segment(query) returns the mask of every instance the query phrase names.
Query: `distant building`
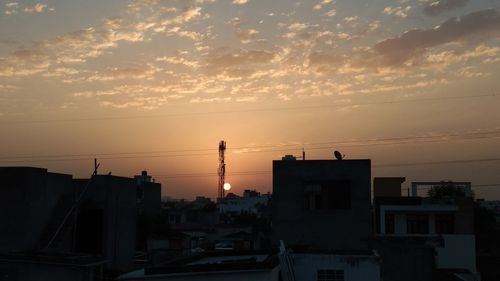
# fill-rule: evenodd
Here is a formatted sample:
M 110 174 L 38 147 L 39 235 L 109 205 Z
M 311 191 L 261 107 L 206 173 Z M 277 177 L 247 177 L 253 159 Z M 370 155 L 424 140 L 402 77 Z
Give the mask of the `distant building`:
M 217 205 L 218 208 L 221 213 L 241 214 L 244 213 L 251 214 L 260 215 L 260 208 L 267 205 L 270 199 L 270 194 L 261 195 L 258 191 L 247 189 L 243 191 L 243 196 L 239 196 L 235 194 L 230 193 L 223 199 L 218 202 Z
M 450 185 L 460 190 L 464 193 L 466 197 L 474 197 L 471 186 L 471 182 L 461 182 L 443 181 L 437 182 L 432 181 L 428 182 L 411 182 L 411 196 L 415 197 L 418 196 L 422 197 L 426 197 L 429 190 L 433 187 L 443 185 Z
M 369 249 L 368 245 L 371 234 L 370 203 L 371 169 L 369 160 L 282 160 L 273 162 L 273 189 L 272 212 L 272 234 L 275 245 L 282 239 L 286 245 L 306 245 L 312 248 L 336 250 L 362 250 Z
M 172 201 L 165 203 L 164 210 L 167 212 L 168 220 L 171 229 L 181 231 L 187 231 L 196 230 L 200 231 L 213 230 L 219 222 L 219 213 L 215 203 L 207 198 L 201 197 L 197 197 L 196 201 L 180 201 L 178 202 Z
M 148 175 L 147 171 L 142 171 L 140 175 L 133 176 L 136 182 L 137 188 L 137 213 L 140 215 L 152 216 L 156 216 L 161 214 L 161 209 L 162 205 L 161 200 L 161 184 L 154 182 L 151 176 Z
M 387 280 L 428 280 L 435 279 L 440 280 L 446 276 L 464 277 L 468 280 L 479 280 L 476 268 L 476 263 L 473 198 L 467 196 L 458 198 L 402 197 L 396 197 L 391 192 L 390 196 L 374 196 L 374 227 L 376 234 L 374 245 L 384 261 L 382 265 L 382 279 Z M 378 190 L 380 181 L 374 183 L 374 194 L 381 194 Z M 398 188 L 394 187 L 394 191 Z

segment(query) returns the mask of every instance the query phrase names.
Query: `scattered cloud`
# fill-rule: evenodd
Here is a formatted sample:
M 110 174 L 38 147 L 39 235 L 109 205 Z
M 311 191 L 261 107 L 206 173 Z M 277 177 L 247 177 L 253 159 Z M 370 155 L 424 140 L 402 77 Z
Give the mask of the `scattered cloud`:
M 337 12 L 336 9 L 332 9 L 325 13 L 326 16 L 331 17 L 335 16 Z
M 500 11 L 492 9 L 489 9 L 471 13 L 461 17 L 456 17 L 448 19 L 440 25 L 430 29 L 416 29 L 405 32 L 400 36 L 384 40 L 376 44 L 373 49 L 381 58 L 383 64 L 391 66 L 400 66 L 425 53 L 429 48 L 455 42 L 460 42 L 465 43 L 477 39 L 494 38 L 500 36 Z
M 87 78 L 88 82 L 97 81 L 109 81 L 130 79 L 139 80 L 150 80 L 154 79 L 154 74 L 161 70 L 161 69 L 150 64 L 149 65 L 133 67 L 121 68 L 112 68 L 105 71 L 97 73 Z
M 357 21 L 359 18 L 358 16 L 352 16 L 348 17 L 345 17 L 344 20 L 345 22 L 349 23 Z
M 242 44 L 247 44 L 251 42 L 256 38 L 259 33 L 259 31 L 255 29 L 251 28 L 247 29 L 242 28 L 243 23 L 239 17 L 235 17 L 226 23 L 236 28 L 235 29 L 235 33 L 238 38 Z
M 383 13 L 387 15 L 393 15 L 397 17 L 404 18 L 405 18 L 408 16 L 408 12 L 410 11 L 412 7 L 410 6 L 403 7 L 401 6 L 394 7 L 390 6 L 384 8 Z
M 24 7 L 24 11 L 28 13 L 41 13 L 47 8 L 47 4 L 35 3 L 37 4 L 31 5 L 33 6 L 29 6 L 25 8 Z
M 249 1 L 247 0 L 233 0 L 232 3 L 233 4 L 239 5 L 243 5 L 247 3 Z
M 19 3 L 15 2 L 9 2 L 5 3 L 5 9 L 4 14 L 7 15 L 11 15 L 16 14 L 19 7 Z
M 253 41 L 259 33 L 260 32 L 254 29 L 237 29 L 236 32 L 237 36 L 243 44 L 247 44 Z
M 288 26 L 288 30 L 295 32 L 301 31 L 307 28 L 308 26 L 307 24 L 301 23 L 296 22 L 296 23 L 291 24 Z
M 236 50 L 223 48 L 216 50 L 208 55 L 206 59 L 206 70 L 210 75 L 219 74 L 223 74 L 226 76 L 235 78 L 238 77 L 248 77 L 254 73 L 262 66 L 267 65 L 272 61 L 276 54 L 272 52 L 263 50 L 248 50 L 242 49 Z
M 168 57 L 166 56 L 157 58 L 156 61 L 161 62 L 178 65 L 183 65 L 193 69 L 196 69 L 200 67 L 200 63 L 196 60 L 189 60 L 185 58 L 180 54 L 177 55 Z
M 324 6 L 333 2 L 334 4 L 333 0 L 321 0 L 321 1 L 313 6 L 313 10 L 319 10 L 323 8 Z
M 432 1 L 426 3 L 423 10 L 425 14 L 432 16 L 436 16 L 449 11 L 455 9 L 465 6 L 469 1 L 470 0 L 440 0 L 434 1 L 430 0 Z

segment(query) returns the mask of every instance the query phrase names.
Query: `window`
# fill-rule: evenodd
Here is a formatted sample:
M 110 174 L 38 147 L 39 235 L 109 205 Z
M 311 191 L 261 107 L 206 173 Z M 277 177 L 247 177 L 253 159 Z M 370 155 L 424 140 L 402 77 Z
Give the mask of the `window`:
M 317 273 L 317 281 L 344 281 L 344 271 L 342 270 L 318 270 Z
M 314 182 L 305 184 L 304 189 L 304 206 L 306 210 L 316 210 L 339 209 L 351 209 L 350 181 L 330 181 L 328 182 Z
M 420 234 L 428 234 L 429 232 L 428 216 L 424 214 L 408 214 L 407 217 L 407 233 Z
M 435 229 L 436 233 L 441 234 L 453 234 L 454 232 L 454 215 L 452 214 L 437 214 L 439 215 L 435 215 Z
M 387 214 L 386 212 L 385 217 L 385 233 L 388 234 L 394 234 L 395 232 L 395 219 L 394 214 Z

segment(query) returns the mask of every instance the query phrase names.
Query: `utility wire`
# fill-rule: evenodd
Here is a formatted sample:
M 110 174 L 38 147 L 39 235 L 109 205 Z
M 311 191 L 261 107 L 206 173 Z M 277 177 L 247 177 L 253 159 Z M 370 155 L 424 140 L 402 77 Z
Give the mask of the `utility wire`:
M 271 145 L 236 147 L 230 149 L 236 154 L 238 150 L 249 150 L 238 153 L 261 153 L 289 151 L 292 147 L 299 149 L 304 147 L 308 150 L 313 150 L 332 149 L 331 145 L 335 145 L 342 147 L 352 147 L 373 146 L 414 144 L 434 142 L 444 142 L 456 140 L 468 140 L 500 138 L 500 129 L 495 129 L 482 132 L 454 133 L 425 136 L 401 137 L 344 141 L 318 142 L 319 143 L 297 144 Z M 186 149 L 182 150 L 166 150 L 144 151 L 128 152 L 106 153 L 82 154 L 61 154 L 30 156 L 6 156 L 0 157 L 1 162 L 19 163 L 33 161 L 49 162 L 60 161 L 84 161 L 98 157 L 104 160 L 146 158 L 164 158 L 175 157 L 206 156 L 213 155 L 213 153 L 182 153 L 185 152 L 207 152 L 209 151 L 216 152 L 217 149 Z M 263 149 L 266 148 L 276 148 L 280 146 L 280 149 Z M 329 145 L 331 146 L 320 146 L 322 145 Z
M 436 97 L 401 100 L 394 100 L 375 102 L 368 102 L 345 104 L 326 104 L 305 106 L 285 107 L 279 107 L 259 108 L 235 110 L 215 111 L 184 113 L 175 113 L 167 114 L 147 115 L 125 116 L 118 116 L 78 118 L 58 119 L 34 120 L 22 120 L 0 121 L 0 125 L 15 125 L 30 124 L 75 122 L 90 121 L 102 121 L 107 120 L 111 121 L 116 120 L 145 119 L 153 118 L 176 117 L 189 116 L 212 115 L 225 114 L 242 113 L 255 112 L 278 111 L 298 110 L 311 109 L 330 108 L 350 106 L 379 105 L 396 104 L 404 103 L 421 102 L 445 100 L 474 99 L 488 97 L 497 97 L 497 94 L 484 94 L 482 95 L 473 95 Z
M 471 159 L 458 160 L 436 161 L 420 162 L 398 163 L 394 163 L 380 164 L 374 165 L 371 167 L 376 168 L 398 167 L 415 166 L 436 165 L 457 164 L 470 163 L 489 162 L 493 162 L 500 161 L 500 157 L 498 158 L 493 158 Z M 161 175 L 161 174 L 153 175 L 151 176 L 158 178 L 187 178 L 204 177 L 208 177 L 217 176 L 217 173 L 180 173 L 176 174 Z M 273 172 L 270 170 L 265 170 L 263 171 L 243 171 L 228 173 L 227 175 L 228 177 L 232 176 L 253 175 L 267 174 L 271 174 Z M 300 161 L 299 159 L 295 161 Z

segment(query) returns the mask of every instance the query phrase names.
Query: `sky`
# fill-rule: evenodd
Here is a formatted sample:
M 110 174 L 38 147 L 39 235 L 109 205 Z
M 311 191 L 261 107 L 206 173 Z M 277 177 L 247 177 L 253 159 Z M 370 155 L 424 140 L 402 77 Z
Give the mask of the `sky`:
M 339 150 L 349 159 L 372 159 L 372 176 L 406 176 L 405 188 L 413 181 L 471 181 L 477 197 L 500 200 L 500 0 L 385 0 L 363 1 L 206 0 L 2 1 L 0 8 L 0 166 L 42 166 L 52 172 L 71 174 L 78 178 L 91 176 L 94 157 L 100 162 L 99 173 L 131 177 L 146 169 L 162 186 L 162 196 L 193 199 L 196 195 L 213 197 L 217 195 L 218 142 L 226 140 L 226 178 L 235 194 L 241 194 L 245 188 L 265 192 L 272 192 L 272 162 L 287 154 L 301 156 L 303 148 L 307 159 L 333 159 L 333 150 Z

